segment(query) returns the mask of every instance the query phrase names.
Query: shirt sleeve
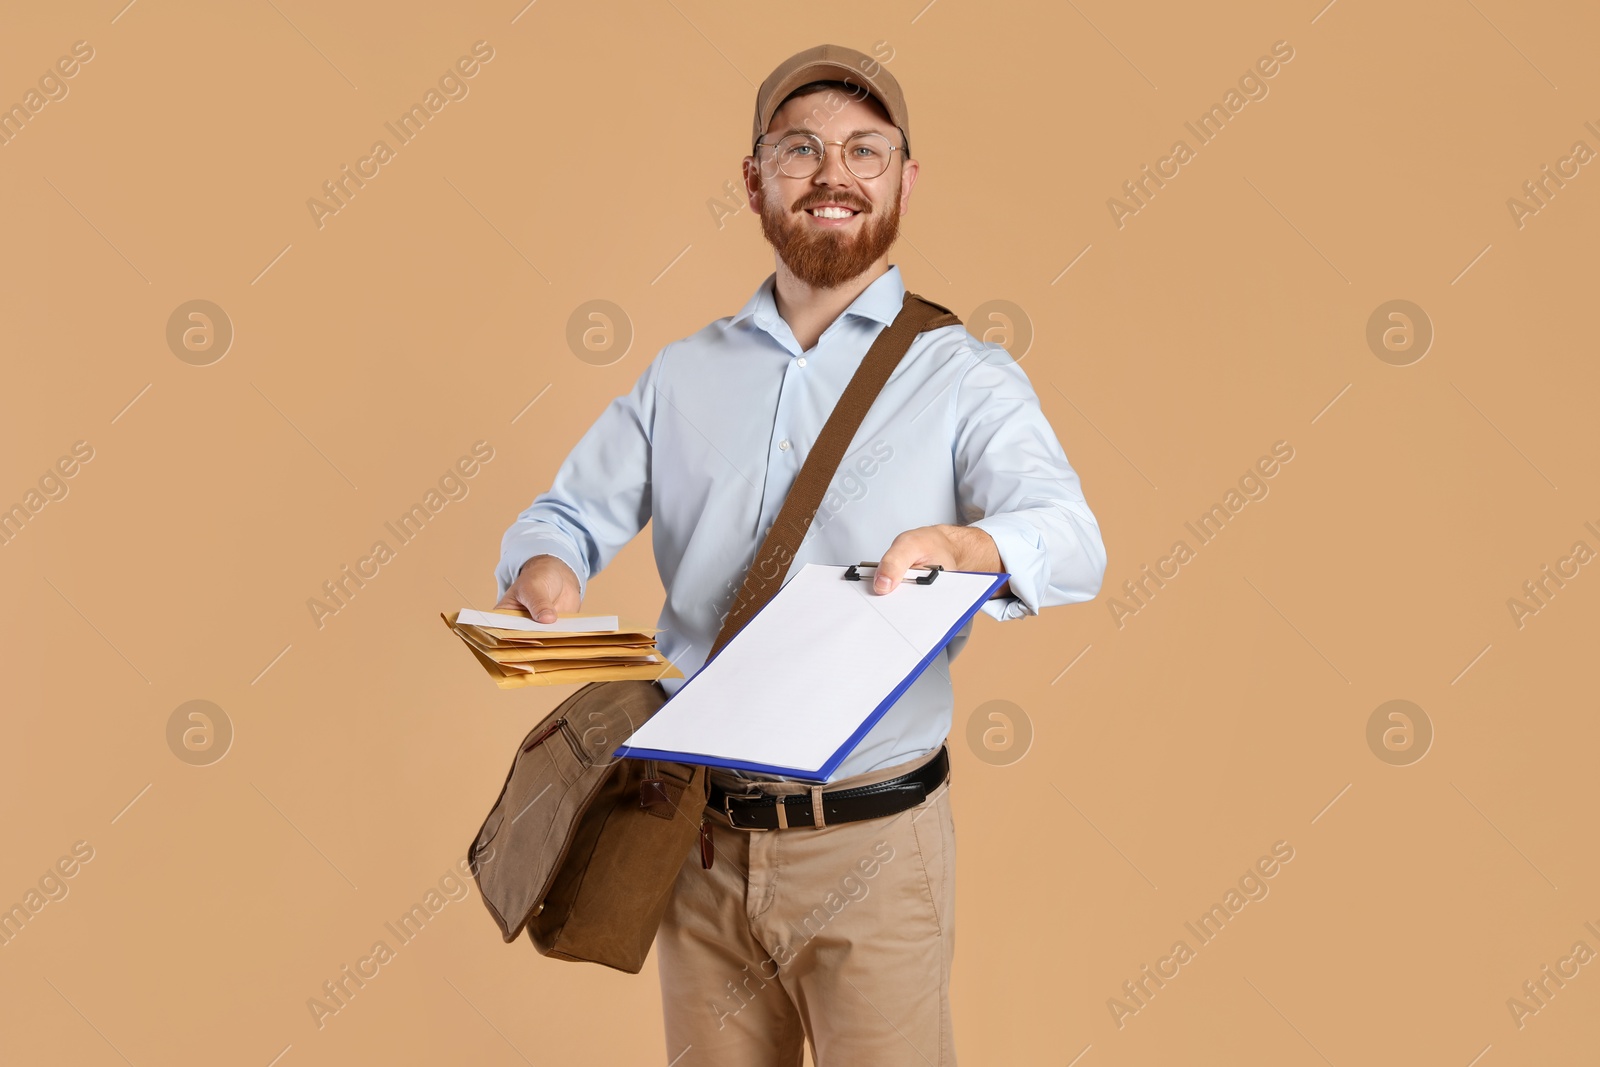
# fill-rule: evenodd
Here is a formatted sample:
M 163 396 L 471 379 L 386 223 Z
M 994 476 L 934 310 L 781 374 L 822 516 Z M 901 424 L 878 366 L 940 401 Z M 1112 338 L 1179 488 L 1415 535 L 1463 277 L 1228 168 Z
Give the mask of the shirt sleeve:
M 651 518 L 651 443 L 658 374 L 666 352 L 664 348 L 639 376 L 628 393 L 613 399 L 560 465 L 550 489 L 538 495 L 505 532 L 495 573 L 498 599 L 506 593 L 527 559 L 547 553 L 565 562 L 576 574 L 582 596 L 592 575 L 602 570 Z
M 1005 571 L 1009 572 L 1010 594 L 988 600 L 981 610 L 1000 621 L 1035 614 L 1043 607 L 1090 600 L 1099 592 L 1106 567 L 1106 554 L 1097 521 L 1082 493 L 1080 482 L 1044 413 L 1025 373 L 1004 351 L 987 346 L 966 370 L 956 390 L 954 456 L 959 511 L 968 525 L 985 530 L 995 541 Z

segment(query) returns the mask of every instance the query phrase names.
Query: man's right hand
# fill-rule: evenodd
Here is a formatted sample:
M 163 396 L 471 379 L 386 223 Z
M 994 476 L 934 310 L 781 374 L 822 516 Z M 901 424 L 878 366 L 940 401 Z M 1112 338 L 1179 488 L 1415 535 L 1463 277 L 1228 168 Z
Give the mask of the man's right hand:
M 545 623 L 556 622 L 558 613 L 575 614 L 582 604 L 578 578 L 569 566 L 553 555 L 537 555 L 524 562 L 516 580 L 495 607 L 526 610 L 534 621 Z

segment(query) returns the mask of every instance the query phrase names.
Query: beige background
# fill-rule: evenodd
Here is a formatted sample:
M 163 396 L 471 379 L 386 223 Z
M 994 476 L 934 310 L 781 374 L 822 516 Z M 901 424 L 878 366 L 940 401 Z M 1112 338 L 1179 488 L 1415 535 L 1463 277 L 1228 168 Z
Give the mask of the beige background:
M 1600 176 L 1591 162 L 1519 229 L 1505 203 L 1600 124 L 1593 6 L 1489 0 L 1206 5 L 728 4 L 686 0 L 619 5 L 206 3 L 12 4 L 0 37 L 0 102 L 18 101 L 80 39 L 95 55 L 0 153 L 4 223 L 0 505 L 18 503 L 78 440 L 94 455 L 0 552 L 6 619 L 0 904 L 19 903 L 79 840 L 94 853 L 0 953 L 0 1062 L 23 1064 L 665 1063 L 654 963 L 637 977 L 542 959 L 525 940 L 504 946 L 476 894 L 450 903 L 320 1030 L 306 1005 L 456 863 L 494 800 L 518 738 L 567 690 L 499 692 L 437 619 L 440 610 L 492 604 L 499 538 L 590 422 L 663 345 L 739 308 L 773 264 L 754 217 L 713 211 L 746 150 L 755 85 L 786 55 L 827 38 L 880 54 L 907 90 L 922 173 L 894 260 L 911 287 L 971 318 L 983 301 L 1012 301 L 1035 331 L 1023 362 L 1099 516 L 1111 559 L 1102 598 L 1003 626 L 983 618 L 958 664 L 954 763 L 961 935 L 953 987 L 960 1057 L 969 1064 L 1572 1064 L 1591 1061 L 1600 1035 L 1600 965 L 1590 962 L 1519 1029 L 1506 1002 L 1600 928 L 1593 659 L 1600 586 L 1591 563 L 1518 628 L 1506 602 L 1581 541 L 1600 551 L 1593 301 Z M 305 204 L 480 39 L 495 53 L 429 126 L 319 230 Z M 1269 888 L 1119 1029 L 1106 1005 L 1279 840 L 1295 850 Z M 480 439 L 495 458 L 336 615 L 315 626 L 306 605 Z M 1106 599 L 1155 561 L 1278 440 L 1295 458 L 1138 613 L 1115 625 Z M 1295 54 L 1225 129 L 1119 230 L 1107 205 L 1280 40 Z M 586 608 L 653 619 L 662 596 L 645 536 L 592 583 Z M 1395 298 L 1416 302 L 1436 330 L 1424 359 L 1394 367 L 1367 347 L 1368 316 Z M 191 366 L 167 347 L 168 317 L 196 298 L 219 304 L 237 334 L 219 362 Z M 568 316 L 594 298 L 623 307 L 635 335 L 625 356 L 599 368 L 568 349 Z M 1393 698 L 1419 705 L 1436 734 L 1421 761 L 1393 766 L 1367 746 L 1367 720 Z M 167 743 L 174 709 L 197 698 L 220 706 L 235 734 L 221 761 L 189 765 Z M 967 717 L 994 699 L 1014 703 L 1035 735 L 1025 756 L 967 743 Z

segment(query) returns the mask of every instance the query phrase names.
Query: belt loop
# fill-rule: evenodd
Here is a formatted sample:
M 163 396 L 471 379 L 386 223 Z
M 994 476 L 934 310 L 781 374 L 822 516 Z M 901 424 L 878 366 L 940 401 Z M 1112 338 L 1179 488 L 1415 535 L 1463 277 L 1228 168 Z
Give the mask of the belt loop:
M 779 795 L 775 797 L 776 809 L 777 829 L 785 829 L 788 827 L 787 812 L 784 795 Z
M 813 823 L 815 828 L 822 828 L 826 826 L 823 801 L 823 786 L 819 784 L 810 786 L 810 792 L 813 815 Z

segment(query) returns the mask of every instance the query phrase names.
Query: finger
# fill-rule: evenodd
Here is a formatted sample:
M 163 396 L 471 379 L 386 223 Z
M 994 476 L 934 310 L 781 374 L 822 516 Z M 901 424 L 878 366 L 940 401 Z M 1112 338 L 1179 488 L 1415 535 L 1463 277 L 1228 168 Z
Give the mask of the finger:
M 534 587 L 534 601 L 530 606 L 530 612 L 536 621 L 547 624 L 556 622 L 561 611 L 576 612 L 576 606 L 565 582 L 559 578 L 554 578 Z
M 557 620 L 557 612 L 546 594 L 541 590 L 514 586 L 497 606 L 523 610 L 535 621 L 543 623 L 551 623 Z
M 881 557 L 875 575 L 873 587 L 876 594 L 885 594 L 897 587 L 911 563 L 916 559 L 916 548 L 912 541 L 902 535 L 896 539 Z
M 532 619 L 540 623 L 548 624 L 557 621 L 558 614 L 547 593 L 541 590 L 538 595 L 532 595 L 527 597 L 524 602 Z

